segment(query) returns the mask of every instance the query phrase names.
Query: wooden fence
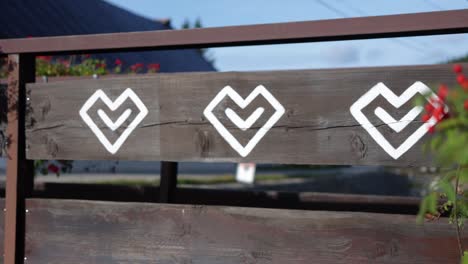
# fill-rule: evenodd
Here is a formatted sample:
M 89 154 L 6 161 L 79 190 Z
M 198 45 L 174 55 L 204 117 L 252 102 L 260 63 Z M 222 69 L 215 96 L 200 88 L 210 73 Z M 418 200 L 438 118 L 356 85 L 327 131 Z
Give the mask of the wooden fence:
M 421 109 L 411 104 L 413 96 L 431 97 L 430 89 L 440 83 L 454 84 L 450 65 L 362 68 L 351 69 L 167 74 L 110 78 L 101 80 L 65 80 L 47 83 L 35 83 L 35 56 L 61 54 L 273 44 L 463 33 L 468 33 L 468 10 L 232 27 L 24 39 L 0 40 L 0 53 L 8 56 L 9 75 L 7 85 L 7 106 L 2 113 L 8 117 L 8 126 L 1 136 L 7 147 L 7 177 L 5 207 L 4 258 L 4 263 L 325 263 L 454 263 L 459 259 L 455 232 L 445 219 L 417 226 L 412 215 L 232 207 L 225 205 L 251 205 L 244 199 L 238 203 L 223 200 L 222 194 L 216 206 L 203 205 L 205 201 L 216 199 L 215 192 L 204 201 L 202 193 L 192 193 L 194 205 L 168 205 L 169 202 L 190 203 L 190 197 L 180 198 L 176 183 L 178 161 L 201 161 L 260 162 L 294 164 L 322 164 L 416 166 L 432 164 L 431 158 L 421 151 L 428 124 L 420 121 Z M 32 159 L 163 160 L 159 204 L 72 200 L 76 194 L 64 193 L 55 199 L 50 195 L 40 196 L 34 188 Z M 371 198 L 383 203 L 386 198 Z

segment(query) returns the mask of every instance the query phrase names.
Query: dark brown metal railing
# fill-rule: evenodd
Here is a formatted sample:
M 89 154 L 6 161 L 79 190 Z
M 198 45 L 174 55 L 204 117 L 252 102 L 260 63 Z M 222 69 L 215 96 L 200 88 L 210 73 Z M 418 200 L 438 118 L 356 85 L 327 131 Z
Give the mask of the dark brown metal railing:
M 461 10 L 423 13 L 338 19 L 314 21 L 281 23 L 196 29 L 153 31 L 122 33 L 52 37 L 0 40 L 0 54 L 32 53 L 41 54 L 52 54 L 63 53 L 133 51 L 164 49 L 196 48 L 275 44 L 362 39 L 418 36 L 444 34 L 468 33 L 468 10 Z

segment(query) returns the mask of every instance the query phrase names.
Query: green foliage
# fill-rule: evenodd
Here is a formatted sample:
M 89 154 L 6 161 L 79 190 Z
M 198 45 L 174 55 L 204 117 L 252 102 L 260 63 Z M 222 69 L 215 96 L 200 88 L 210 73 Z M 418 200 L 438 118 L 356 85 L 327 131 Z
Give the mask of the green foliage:
M 468 62 L 468 55 L 465 56 L 461 58 L 457 59 L 456 59 L 450 62 L 457 63 Z
M 418 222 L 422 222 L 426 213 L 435 214 L 438 212 L 437 209 L 437 193 L 433 192 L 430 193 L 430 194 L 423 198 L 422 202 L 421 202 L 419 211 L 417 219 Z
M 464 252 L 461 262 L 463 264 L 468 264 L 468 251 L 464 251 Z
M 197 18 L 193 24 L 187 19 L 185 19 L 181 27 L 183 29 L 199 28 L 203 28 L 203 25 L 200 18 Z M 205 60 L 212 64 L 216 61 L 215 60 L 212 54 L 209 49 L 198 49 L 199 53 L 203 56 Z
M 439 121 L 435 128 L 431 128 L 432 136 L 431 140 L 424 146 L 425 150 L 433 154 L 436 160 L 437 165 L 442 168 L 442 175 L 432 184 L 428 194 L 422 200 L 419 213 L 417 218 L 420 223 L 426 218 L 432 218 L 447 214 L 450 216 L 450 220 L 455 226 L 457 230 L 462 228 L 464 223 L 468 216 L 468 191 L 466 188 L 468 181 L 468 81 L 461 72 L 462 70 L 460 65 L 455 65 L 454 70 L 457 74 L 457 81 L 459 85 L 449 90 L 446 86 L 441 85 L 438 94 L 442 101 L 436 101 L 436 108 L 426 103 L 426 118 L 432 117 L 436 117 Z M 447 115 L 437 117 L 443 106 L 443 102 L 449 107 L 449 111 Z M 459 252 L 462 257 L 462 263 L 468 263 L 468 257 L 465 252 Z M 421 100 L 416 103 L 422 105 Z M 463 245 L 458 246 L 464 250 Z
M 34 163 L 35 173 L 39 172 L 43 175 L 47 175 L 50 173 L 52 173 L 58 176 L 62 173 L 66 173 L 71 171 L 73 167 L 73 161 L 67 160 L 58 160 L 54 161 L 44 160 L 35 160 Z
M 65 58 L 67 59 L 59 58 L 55 59 L 50 56 L 38 56 L 36 62 L 36 76 L 48 76 L 52 77 L 59 76 L 90 76 L 95 74 L 99 75 L 103 75 L 113 72 L 107 69 L 106 61 L 92 58 L 87 56 L 83 56 L 79 63 L 76 63 L 76 56 L 72 56 Z

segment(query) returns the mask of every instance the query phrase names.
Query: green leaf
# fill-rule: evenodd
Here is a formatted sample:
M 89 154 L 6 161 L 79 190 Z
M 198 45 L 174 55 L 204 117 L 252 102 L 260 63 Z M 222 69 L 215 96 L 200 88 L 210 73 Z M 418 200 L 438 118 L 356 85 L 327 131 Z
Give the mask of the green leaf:
M 461 261 L 462 264 L 468 264 L 468 251 L 464 251 L 463 254 Z
M 456 198 L 456 195 L 455 190 L 453 186 L 450 182 L 442 180 L 442 181 L 439 182 L 439 186 L 442 190 L 445 195 L 446 195 L 448 200 L 454 202 Z
M 436 214 L 437 212 L 437 197 L 438 197 L 437 193 L 433 192 L 425 196 L 421 202 L 420 207 L 417 218 L 417 222 L 421 224 L 424 220 L 424 217 L 426 213 Z

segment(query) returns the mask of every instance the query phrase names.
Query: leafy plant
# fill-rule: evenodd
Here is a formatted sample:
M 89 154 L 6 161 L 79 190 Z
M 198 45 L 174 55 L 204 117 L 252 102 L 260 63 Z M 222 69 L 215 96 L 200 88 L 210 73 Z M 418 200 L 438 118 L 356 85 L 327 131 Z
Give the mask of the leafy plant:
M 461 230 L 468 215 L 468 190 L 466 189 L 468 181 L 468 80 L 462 72 L 462 66 L 457 64 L 453 69 L 456 75 L 458 86 L 450 89 L 445 85 L 440 86 L 438 92 L 438 98 L 432 98 L 431 101 L 424 106 L 425 112 L 421 120 L 425 122 L 432 120 L 437 121 L 436 125 L 427 127 L 433 135 L 430 141 L 424 146 L 425 150 L 430 152 L 434 155 L 437 165 L 441 167 L 442 176 L 438 178 L 431 184 L 431 188 L 428 194 L 423 198 L 418 216 L 418 221 L 421 222 L 425 219 L 436 219 L 442 215 L 449 215 L 450 222 L 454 224 L 457 231 L 457 235 L 460 254 L 463 263 L 468 263 L 468 251 L 464 246 L 461 239 Z

